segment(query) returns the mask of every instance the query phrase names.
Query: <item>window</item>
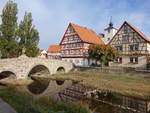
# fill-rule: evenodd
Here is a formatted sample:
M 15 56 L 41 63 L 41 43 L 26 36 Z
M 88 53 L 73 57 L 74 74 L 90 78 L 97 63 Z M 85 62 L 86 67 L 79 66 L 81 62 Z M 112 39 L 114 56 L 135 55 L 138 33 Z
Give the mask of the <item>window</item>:
M 118 46 L 116 46 L 116 50 L 118 51 L 122 51 L 122 45 Z
M 122 63 L 122 57 L 120 57 L 116 59 L 117 64 L 118 63 Z
M 66 51 L 67 56 L 69 53 L 69 51 Z
M 80 60 L 75 60 L 75 64 L 76 62 L 78 65 L 79 61 Z
M 123 41 L 129 41 L 129 39 L 128 35 L 124 35 L 122 38 Z
M 80 44 L 78 43 L 77 42 L 76 47 L 80 47 Z
M 74 47 L 77 45 L 73 44 L 73 48 Z
M 75 54 L 75 50 L 72 50 L 72 54 L 74 55 Z
M 128 31 L 128 27 L 125 23 L 124 30 L 124 32 L 127 33 Z
M 129 45 L 130 51 L 134 51 L 134 45 Z
M 139 44 L 136 44 L 134 45 L 136 52 L 139 48 Z
M 69 43 L 68 48 L 71 48 L 71 44 L 70 45 Z
M 67 36 L 64 40 L 65 42 L 69 40 L 68 39 Z
M 74 33 L 75 32 L 73 28 L 71 26 L 70 28 L 70 33 Z
M 85 50 L 85 55 L 88 55 L 88 50 Z
M 71 63 L 73 63 L 73 60 L 70 60 Z
M 138 57 L 130 57 L 130 63 L 138 63 Z
M 70 42 L 71 41 L 74 39 L 71 37 L 68 38 Z
M 78 38 L 75 34 L 73 37 L 74 42 L 75 41 L 79 40 L 78 39 Z
M 78 49 L 77 51 L 76 49 L 76 54 L 80 54 Z
M 129 50 L 132 51 L 138 51 L 139 49 L 139 44 L 132 44 L 134 45 L 129 45 Z

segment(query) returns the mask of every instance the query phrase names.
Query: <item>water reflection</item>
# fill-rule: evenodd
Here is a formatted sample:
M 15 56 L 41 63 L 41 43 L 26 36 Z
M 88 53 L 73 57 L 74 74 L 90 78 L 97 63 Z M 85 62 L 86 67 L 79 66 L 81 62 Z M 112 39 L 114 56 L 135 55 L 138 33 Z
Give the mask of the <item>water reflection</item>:
M 48 87 L 50 83 L 50 79 L 42 78 L 38 78 L 32 77 L 30 78 L 34 81 L 32 83 L 27 86 L 28 90 L 32 93 L 38 95 L 36 94 L 40 94 L 44 92 Z

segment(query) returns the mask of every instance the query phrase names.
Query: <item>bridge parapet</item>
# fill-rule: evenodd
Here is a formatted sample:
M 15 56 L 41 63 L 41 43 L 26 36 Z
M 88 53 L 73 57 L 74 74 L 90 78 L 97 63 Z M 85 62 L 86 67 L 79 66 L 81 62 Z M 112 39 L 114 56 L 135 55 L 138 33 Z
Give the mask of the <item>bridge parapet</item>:
M 65 71 L 65 72 L 69 72 L 72 68 L 73 70 L 73 64 L 71 63 L 59 60 L 46 59 L 42 58 L 34 57 L 36 58 L 31 58 L 24 55 L 21 56 L 17 58 L 1 59 L 0 60 L 0 64 L 1 70 L 0 68 L 0 73 L 4 71 L 10 71 L 16 74 L 16 78 L 28 78 L 28 75 L 33 68 L 39 65 L 43 65 L 44 66 L 49 70 L 50 74 L 54 74 L 56 73 L 58 68 L 61 67 L 63 67 Z

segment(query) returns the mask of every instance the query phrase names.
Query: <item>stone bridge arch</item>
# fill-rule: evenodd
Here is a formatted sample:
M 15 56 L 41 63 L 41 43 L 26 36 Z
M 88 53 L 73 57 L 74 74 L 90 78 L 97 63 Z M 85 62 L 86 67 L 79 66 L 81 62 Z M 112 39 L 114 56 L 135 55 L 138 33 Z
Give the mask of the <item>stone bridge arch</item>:
M 26 77 L 31 77 L 32 74 L 37 73 L 43 71 L 47 72 L 50 76 L 51 72 L 48 66 L 44 64 L 35 64 L 33 65 L 32 65 L 28 68 L 30 69 L 27 69 Z
M 4 70 L 0 72 L 0 80 L 5 78 L 10 77 L 14 79 L 17 79 L 17 75 L 14 71 L 10 70 Z
M 16 75 L 17 79 L 27 79 L 29 74 L 30 74 L 30 70 L 31 72 L 32 70 L 35 66 L 42 65 L 42 67 L 47 67 L 44 69 L 47 69 L 51 75 L 56 73 L 56 72 L 60 70 L 64 70 L 64 72 L 68 72 L 74 68 L 72 63 L 67 62 L 59 60 L 46 59 L 35 57 L 35 58 L 24 56 L 26 55 L 23 55 L 17 58 L 4 59 L 0 59 L 0 72 L 5 71 L 10 71 L 14 73 Z
M 56 72 L 57 74 L 61 73 L 65 73 L 66 72 L 65 67 L 61 66 L 60 66 L 56 68 Z

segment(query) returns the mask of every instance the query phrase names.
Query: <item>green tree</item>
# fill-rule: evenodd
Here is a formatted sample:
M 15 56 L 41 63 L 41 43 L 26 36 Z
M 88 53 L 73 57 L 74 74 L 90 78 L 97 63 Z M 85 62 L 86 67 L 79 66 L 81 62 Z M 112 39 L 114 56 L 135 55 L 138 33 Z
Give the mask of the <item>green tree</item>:
M 0 50 L 2 54 L 2 57 L 7 57 L 5 58 L 12 57 L 17 57 L 18 55 L 18 43 L 17 39 L 18 39 L 16 35 L 17 27 L 17 15 L 18 11 L 17 4 L 11 1 L 8 1 L 2 11 L 1 20 L 2 18 L 2 24 L 0 26 Z
M 17 33 L 19 37 L 20 54 L 22 54 L 22 50 L 25 49 L 25 54 L 28 56 L 33 57 L 38 55 L 39 51 L 38 45 L 39 41 L 39 34 L 37 30 L 36 31 L 35 26 L 32 25 L 32 14 L 30 13 L 25 13 L 25 15 L 23 21 L 22 20 L 19 26 L 18 32 Z
M 112 47 L 110 45 L 98 44 L 94 44 L 89 46 L 89 52 L 88 50 L 89 56 L 89 58 L 96 60 L 96 63 L 98 61 L 102 64 L 100 65 L 104 65 L 107 66 L 110 61 L 114 61 L 118 56 L 119 58 L 119 53 Z

